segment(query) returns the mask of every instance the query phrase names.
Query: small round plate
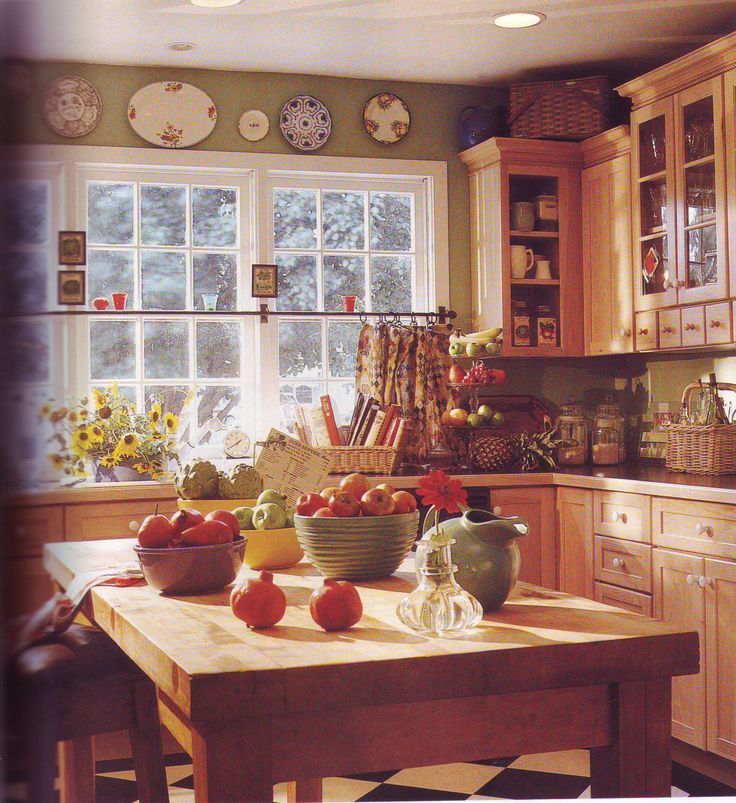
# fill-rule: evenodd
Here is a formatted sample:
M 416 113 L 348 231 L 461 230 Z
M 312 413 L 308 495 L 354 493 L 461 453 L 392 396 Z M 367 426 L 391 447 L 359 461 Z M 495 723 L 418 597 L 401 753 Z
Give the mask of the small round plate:
M 369 99 L 365 105 L 363 112 L 363 119 L 364 127 L 373 138 L 384 144 L 393 144 L 401 140 L 409 131 L 411 120 L 408 106 L 401 98 L 391 93 L 381 93 Z
M 311 151 L 322 147 L 327 141 L 331 133 L 331 127 L 332 123 L 329 111 L 321 101 L 309 95 L 299 95 L 287 101 L 282 108 L 280 116 L 280 129 L 285 139 L 295 148 L 302 151 Z
M 270 126 L 268 118 L 263 111 L 256 109 L 250 109 L 243 113 L 239 119 L 238 128 L 240 133 L 243 138 L 249 141 L 258 141 L 262 139 L 267 135 Z
M 72 138 L 82 136 L 92 131 L 98 123 L 101 115 L 102 107 L 101 98 L 95 87 L 82 77 L 67 75 L 56 78 L 52 81 L 45 92 L 43 104 L 44 118 L 49 127 L 59 135 Z

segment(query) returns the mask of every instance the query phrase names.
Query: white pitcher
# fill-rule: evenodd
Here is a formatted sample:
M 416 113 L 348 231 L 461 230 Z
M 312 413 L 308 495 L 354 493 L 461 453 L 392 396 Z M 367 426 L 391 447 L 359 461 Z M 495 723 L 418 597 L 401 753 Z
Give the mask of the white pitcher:
M 510 247 L 511 257 L 511 274 L 513 279 L 523 279 L 532 268 L 535 261 L 532 249 L 521 245 L 513 245 Z

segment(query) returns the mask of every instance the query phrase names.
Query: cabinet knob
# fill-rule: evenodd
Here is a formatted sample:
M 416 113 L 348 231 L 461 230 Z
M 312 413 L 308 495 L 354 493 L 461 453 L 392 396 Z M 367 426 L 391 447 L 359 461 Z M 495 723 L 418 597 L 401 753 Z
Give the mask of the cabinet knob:
M 621 558 L 617 557 L 613 558 L 612 564 L 614 568 L 623 568 L 625 565 L 625 561 Z
M 698 578 L 693 574 L 688 574 L 686 578 L 687 584 L 692 585 L 697 584 L 698 580 Z
M 713 533 L 712 529 L 710 525 L 704 525 L 700 522 L 697 522 L 695 526 L 695 531 L 697 535 L 702 535 L 704 534 L 711 537 Z
M 135 520 L 133 520 L 129 522 L 128 529 L 132 532 L 137 534 L 137 533 L 141 526 L 139 522 Z
M 663 290 L 667 290 L 671 288 L 675 286 L 673 284 L 670 280 L 666 279 L 663 282 Z
M 624 513 L 620 513 L 617 511 L 612 512 L 612 522 L 620 522 L 625 524 L 627 520 L 627 515 Z
M 686 323 L 684 327 L 685 331 L 694 331 L 698 328 L 696 324 L 694 323 Z
M 502 514 L 502 510 L 501 506 L 494 506 L 492 510 L 493 514 L 497 516 L 501 516 Z
M 622 338 L 627 338 L 631 336 L 631 328 L 621 327 L 619 330 L 619 336 Z
M 674 328 L 670 326 L 666 326 L 662 327 L 661 332 L 663 334 L 670 334 L 675 332 Z
M 638 334 L 646 336 L 648 333 L 648 328 L 639 328 L 638 330 Z
M 721 326 L 721 321 L 716 319 L 714 319 L 709 321 L 709 327 L 712 328 L 717 328 Z
M 712 580 L 704 576 L 700 576 L 697 581 L 700 588 L 705 588 L 712 585 Z
M 679 280 L 677 283 L 677 287 L 679 288 L 683 288 L 686 286 L 686 282 L 683 280 Z

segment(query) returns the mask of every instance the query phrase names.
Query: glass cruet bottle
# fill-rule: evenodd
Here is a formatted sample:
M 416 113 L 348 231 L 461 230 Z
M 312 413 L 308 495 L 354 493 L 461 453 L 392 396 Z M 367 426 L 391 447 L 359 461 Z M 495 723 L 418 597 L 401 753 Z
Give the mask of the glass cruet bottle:
M 437 635 L 448 633 L 458 633 L 474 627 L 483 616 L 483 610 L 478 600 L 459 586 L 454 577 L 457 567 L 452 563 L 451 550 L 454 539 L 438 542 L 426 537 L 418 543 L 415 561 L 416 572 L 419 585 L 398 604 L 397 615 L 402 623 L 416 632 Z

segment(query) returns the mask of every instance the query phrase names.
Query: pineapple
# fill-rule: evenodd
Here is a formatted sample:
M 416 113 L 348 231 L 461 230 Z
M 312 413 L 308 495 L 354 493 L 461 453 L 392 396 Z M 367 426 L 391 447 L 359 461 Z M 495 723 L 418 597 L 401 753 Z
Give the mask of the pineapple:
M 505 436 L 480 437 L 473 440 L 471 447 L 471 463 L 482 470 L 493 471 L 504 469 L 517 469 L 522 471 L 529 471 L 544 467 L 555 469 L 556 465 L 554 454 L 558 441 L 555 437 L 557 432 L 556 428 L 546 432 L 533 434 L 522 433 Z

